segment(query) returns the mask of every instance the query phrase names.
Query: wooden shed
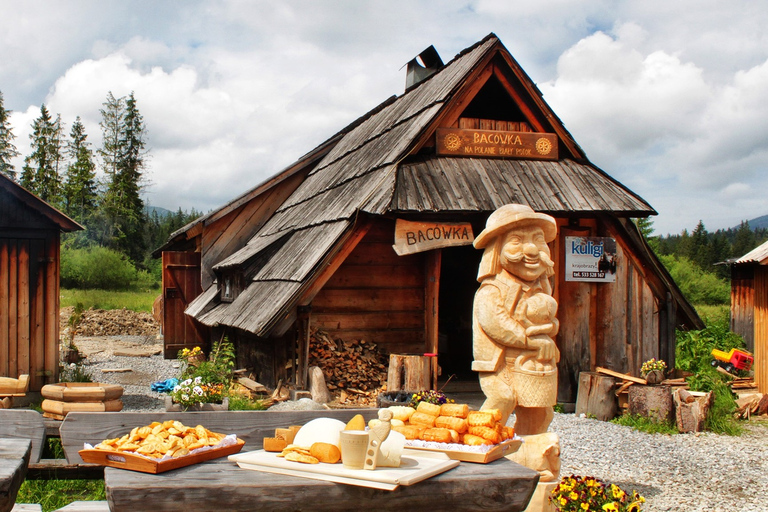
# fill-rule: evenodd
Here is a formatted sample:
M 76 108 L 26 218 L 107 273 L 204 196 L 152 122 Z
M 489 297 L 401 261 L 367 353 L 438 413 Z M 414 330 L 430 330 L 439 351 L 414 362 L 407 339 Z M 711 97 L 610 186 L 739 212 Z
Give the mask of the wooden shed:
M 492 211 L 507 203 L 521 203 L 556 217 L 560 232 L 551 249 L 558 273 L 553 284 L 560 307 L 560 402 L 575 402 L 579 372 L 592 370 L 597 365 L 636 374 L 644 360 L 659 356 L 673 364 L 676 327 L 701 327 L 700 319 L 646 244 L 630 218 L 656 214 L 649 204 L 591 163 L 545 101 L 537 88 L 493 33 L 444 64 L 432 46 L 409 64 L 405 92 L 382 103 L 281 172 L 217 210 L 178 230 L 158 252 L 197 252 L 200 256 L 200 294 L 185 307 L 185 314 L 196 327 L 210 329 L 211 340 L 226 335 L 235 340 L 241 363 L 255 367 L 260 381 L 270 386 L 282 378 L 303 382 L 304 375 L 287 376 L 286 367 L 306 368 L 306 333 L 318 327 L 343 340 L 371 340 L 388 353 L 435 353 L 443 376 L 477 380 L 471 369 L 471 314 L 481 253 L 470 245 Z M 615 242 L 615 280 L 609 284 L 567 280 L 563 269 L 567 239 L 574 237 L 611 237 Z M 190 340 L 167 339 L 165 357 L 171 357 Z
M 768 356 L 768 241 L 735 260 L 727 262 L 731 264 L 731 330 L 744 338 L 748 350 L 753 352 L 755 360 L 753 369 L 755 381 L 759 392 L 768 394 L 768 366 L 765 361 Z
M 59 366 L 59 279 L 60 233 L 84 229 L 79 224 L 0 173 L 0 376 L 16 378 L 24 374 L 30 375 L 30 391 L 39 391 L 44 384 L 58 381 Z

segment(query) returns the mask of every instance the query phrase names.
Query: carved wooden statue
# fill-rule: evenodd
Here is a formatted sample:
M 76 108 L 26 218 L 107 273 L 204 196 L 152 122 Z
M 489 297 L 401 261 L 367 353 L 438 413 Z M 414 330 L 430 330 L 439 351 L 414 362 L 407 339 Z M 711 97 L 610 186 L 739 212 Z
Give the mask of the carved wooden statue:
M 557 391 L 557 363 L 560 355 L 553 338 L 558 332 L 559 324 L 556 318 L 557 304 L 553 297 L 549 278 L 554 272 L 548 243 L 555 239 L 557 232 L 556 221 L 550 216 L 534 212 L 530 207 L 511 203 L 500 208 L 490 215 L 485 228 L 474 241 L 474 247 L 484 250 L 478 275 L 480 286 L 474 298 L 473 332 L 473 348 L 474 358 L 472 369 L 479 372 L 479 381 L 486 398 L 483 408 L 498 408 L 502 413 L 504 422 L 513 411 L 516 417 L 515 430 L 520 435 L 545 433 L 552 419 Z
M 525 512 L 551 512 L 553 508 L 547 498 L 559 479 L 560 464 L 558 435 L 546 432 L 553 418 L 557 395 L 557 363 L 560 355 L 553 338 L 558 333 L 557 303 L 552 296 L 552 288 L 549 279 L 554 273 L 554 264 L 547 244 L 556 238 L 557 228 L 554 218 L 535 212 L 526 205 L 510 204 L 500 208 L 490 215 L 485 228 L 474 241 L 474 247 L 484 250 L 478 274 L 480 285 L 474 300 L 473 329 L 473 370 L 478 371 L 480 384 L 486 398 L 483 408 L 496 408 L 501 411 L 505 424 L 510 414 L 515 413 L 515 430 L 525 441 L 518 453 L 510 454 L 508 458 L 539 472 L 540 480 Z

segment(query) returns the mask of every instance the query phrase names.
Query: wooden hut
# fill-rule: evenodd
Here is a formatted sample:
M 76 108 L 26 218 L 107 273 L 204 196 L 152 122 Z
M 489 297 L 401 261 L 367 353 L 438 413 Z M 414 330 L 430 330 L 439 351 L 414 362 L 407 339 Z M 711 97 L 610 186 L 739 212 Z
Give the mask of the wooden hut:
M 768 241 L 735 260 L 727 262 L 731 264 L 731 330 L 744 338 L 748 350 L 752 351 L 755 359 L 754 368 L 755 382 L 760 393 L 768 393 L 768 366 L 765 361 L 768 356 Z
M 444 65 L 432 46 L 409 64 L 405 92 L 382 103 L 281 172 L 227 204 L 174 233 L 158 253 L 199 253 L 199 294 L 184 307 L 186 318 L 199 332 L 208 328 L 211 340 L 226 335 L 236 342 L 240 363 L 255 367 L 260 381 L 268 385 L 289 377 L 286 367 L 306 368 L 308 331 L 318 327 L 343 340 L 363 339 L 374 342 L 387 353 L 435 353 L 443 375 L 476 380 L 471 370 L 471 317 L 480 253 L 471 246 L 474 234 L 481 231 L 489 214 L 506 203 L 521 203 L 556 217 L 561 234 L 551 247 L 559 272 L 554 286 L 560 305 L 560 401 L 575 402 L 579 372 L 592 370 L 597 365 L 637 374 L 643 361 L 654 356 L 674 362 L 674 328 L 698 326 L 702 323 L 643 240 L 631 219 L 657 213 L 647 203 L 589 161 L 534 85 L 496 36 L 491 34 Z M 568 281 L 562 270 L 567 237 L 613 237 L 618 261 L 614 283 Z M 166 357 L 174 357 L 176 349 L 193 344 L 191 339 L 169 339 L 166 328 Z M 301 371 L 292 378 L 301 384 L 305 376 Z M 166 312 L 166 322 L 179 323 Z
M 4 175 L 0 172 L 0 376 L 15 378 L 25 374 L 30 375 L 30 391 L 39 391 L 43 385 L 59 380 L 59 279 L 60 233 L 84 228 Z

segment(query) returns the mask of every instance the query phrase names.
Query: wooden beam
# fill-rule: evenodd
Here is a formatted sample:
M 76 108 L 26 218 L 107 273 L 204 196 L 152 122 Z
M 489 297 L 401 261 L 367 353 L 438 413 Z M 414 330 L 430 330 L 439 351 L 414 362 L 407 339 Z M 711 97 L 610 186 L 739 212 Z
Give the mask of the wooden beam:
M 647 381 L 645 379 L 634 377 L 630 375 L 614 371 L 600 367 L 596 368 L 597 373 L 601 373 L 635 383 L 643 385 L 647 385 Z
M 435 250 L 427 252 L 425 279 L 425 334 L 427 349 L 429 353 L 438 354 L 438 348 L 439 293 L 442 255 L 442 250 Z M 432 389 L 436 389 L 437 385 L 437 373 L 438 361 L 436 356 L 430 357 L 431 379 L 431 385 Z

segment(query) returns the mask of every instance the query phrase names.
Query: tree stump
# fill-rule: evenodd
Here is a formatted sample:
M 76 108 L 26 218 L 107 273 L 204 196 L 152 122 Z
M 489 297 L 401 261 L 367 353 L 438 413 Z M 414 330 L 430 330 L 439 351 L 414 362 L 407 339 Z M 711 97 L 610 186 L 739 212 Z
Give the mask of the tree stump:
M 575 406 L 575 415 L 584 414 L 589 417 L 593 417 L 602 421 L 607 421 L 612 419 L 617 415 L 618 405 L 616 396 L 614 391 L 615 383 L 615 378 L 594 372 L 581 372 L 579 375 L 579 382 L 577 400 Z
M 653 386 L 634 385 L 629 388 L 629 410 L 630 414 L 642 416 L 658 422 L 672 422 L 675 417 L 675 411 L 674 404 L 670 387 L 665 385 Z
M 431 389 L 431 379 L 430 362 L 428 357 L 422 355 L 390 354 L 387 384 L 387 391 L 398 391 L 402 390 L 413 391 L 418 391 Z
M 709 411 L 713 403 L 714 398 L 712 392 L 704 393 L 692 393 L 681 389 L 673 392 L 673 397 L 676 407 L 676 421 L 677 427 L 680 432 L 699 432 L 703 430 L 705 421 Z

